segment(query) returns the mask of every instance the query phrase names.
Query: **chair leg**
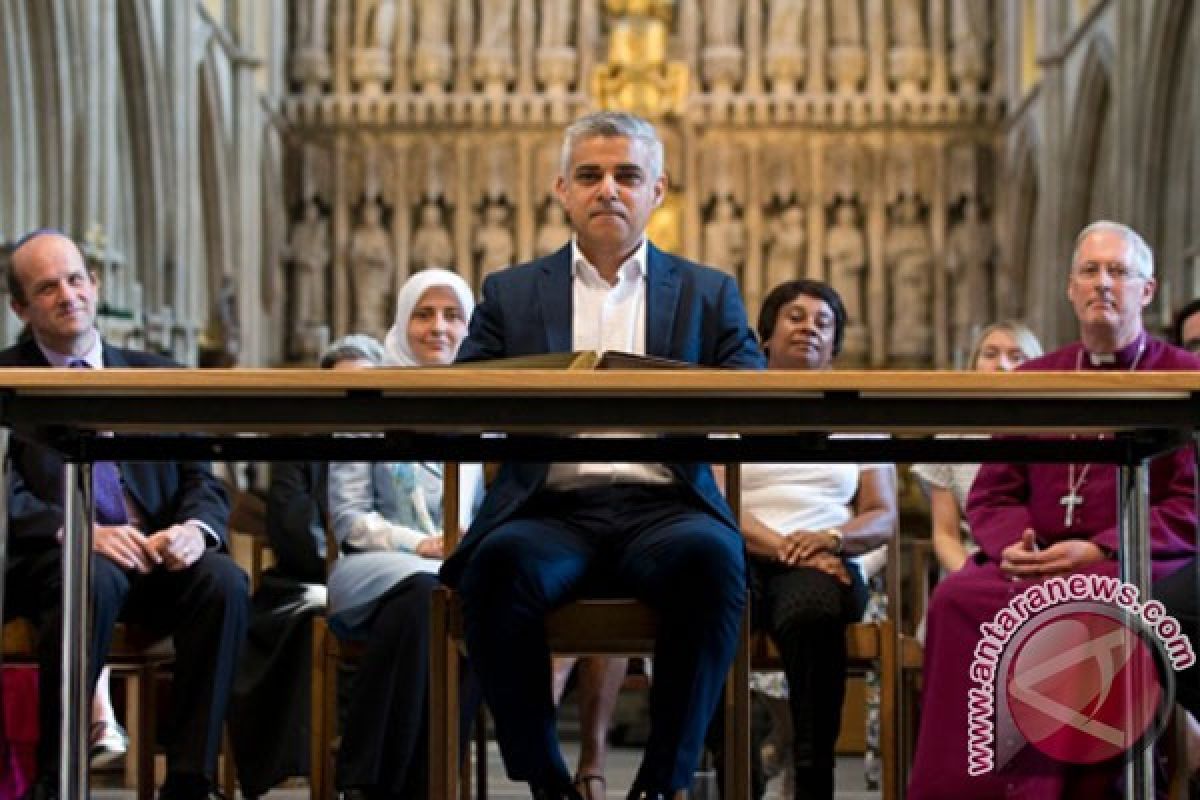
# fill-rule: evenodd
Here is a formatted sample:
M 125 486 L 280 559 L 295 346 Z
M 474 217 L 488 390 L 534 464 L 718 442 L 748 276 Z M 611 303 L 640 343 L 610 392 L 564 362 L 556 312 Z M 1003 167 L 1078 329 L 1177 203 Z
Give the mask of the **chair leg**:
M 723 698 L 726 723 L 724 727 L 724 788 L 723 797 L 729 800 L 748 800 L 750 793 L 750 641 L 751 637 L 749 598 L 747 603 L 738 637 L 734 660 L 727 679 Z
M 325 678 L 328 629 L 323 618 L 318 616 L 313 619 L 311 661 L 312 673 L 310 699 L 311 715 L 310 746 L 310 770 L 309 781 L 312 800 L 329 800 L 326 788 L 326 769 L 330 739 L 326 715 Z
M 882 800 L 898 800 L 902 795 L 903 789 L 900 784 L 902 768 L 898 755 L 897 732 L 901 721 L 897 719 L 901 712 L 898 696 L 898 657 L 896 645 L 895 624 L 891 619 L 880 623 L 879 627 L 880 645 L 880 655 L 878 666 L 880 681 L 880 750 L 883 763 Z
M 230 800 L 234 800 L 236 796 L 236 770 L 233 758 L 232 745 L 227 725 L 223 731 L 222 740 L 221 776 L 221 785 L 224 796 Z
M 138 667 L 135 674 L 138 687 L 138 705 L 136 717 L 140 740 L 136 749 L 137 771 L 136 794 L 137 800 L 153 800 L 155 787 L 155 770 L 154 766 L 156 745 L 156 698 L 155 669 L 152 665 L 146 664 Z
M 436 591 L 433 596 L 430 638 L 430 800 L 443 800 L 458 796 L 458 772 L 456 762 L 458 747 L 458 652 L 449 630 L 449 594 L 445 591 Z

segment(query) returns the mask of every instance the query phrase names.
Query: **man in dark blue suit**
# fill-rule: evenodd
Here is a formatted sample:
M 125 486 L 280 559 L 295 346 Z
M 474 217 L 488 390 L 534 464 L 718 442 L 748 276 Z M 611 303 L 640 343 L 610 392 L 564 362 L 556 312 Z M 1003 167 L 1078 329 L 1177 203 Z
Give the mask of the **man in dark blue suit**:
M 502 754 L 511 778 L 530 782 L 535 798 L 578 798 L 559 752 L 550 690 L 551 662 L 544 632 L 544 614 L 579 595 L 585 585 L 636 596 L 659 611 L 660 624 L 650 702 L 651 732 L 630 798 L 664 798 L 689 785 L 733 652 L 745 600 L 744 548 L 736 524 L 706 464 L 505 464 L 463 542 L 442 570 L 443 579 L 462 593 L 468 648 L 493 713 Z M 651 124 L 629 114 L 602 112 L 582 118 L 567 129 L 556 191 L 576 234 L 558 253 L 488 276 L 458 359 L 466 361 L 588 349 L 626 351 L 711 366 L 763 368 L 734 279 L 660 251 L 645 239 L 646 223 L 666 192 L 661 142 Z
M 94 469 L 95 518 L 91 592 L 90 679 L 93 686 L 106 658 L 117 619 L 133 620 L 174 639 L 176 662 L 166 741 L 167 776 L 159 797 L 169 800 L 204 798 L 210 793 L 221 736 L 221 727 L 248 615 L 247 578 L 227 554 L 225 538 L 229 509 L 227 495 L 206 464 L 195 462 L 97 464 Z M 44 447 L 14 439 L 11 448 L 13 468 L 9 491 L 10 562 L 6 577 L 6 611 L 33 619 L 39 626 L 40 726 L 38 777 L 28 797 L 55 797 L 60 737 L 60 670 L 63 507 L 62 459 Z M 40 230 L 20 241 L 13 253 L 8 283 L 13 309 L 26 325 L 29 336 L 0 354 L 0 367 L 176 367 L 161 356 L 113 347 L 104 342 L 95 327 L 97 284 L 76 245 L 63 234 Z

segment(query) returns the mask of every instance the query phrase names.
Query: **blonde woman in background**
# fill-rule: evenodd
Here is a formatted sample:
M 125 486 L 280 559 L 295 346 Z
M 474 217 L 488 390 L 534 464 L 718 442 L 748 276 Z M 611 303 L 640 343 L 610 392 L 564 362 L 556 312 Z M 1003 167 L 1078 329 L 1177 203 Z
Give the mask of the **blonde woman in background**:
M 916 464 L 911 470 L 928 489 L 932 516 L 932 545 L 942 574 L 958 571 L 976 548 L 964 521 L 966 498 L 979 470 L 979 464 Z M 1025 324 L 1015 321 L 1002 321 L 986 327 L 976 339 L 968 361 L 971 370 L 983 372 L 1009 372 L 1028 360 L 1042 355 L 1043 351 L 1038 339 Z

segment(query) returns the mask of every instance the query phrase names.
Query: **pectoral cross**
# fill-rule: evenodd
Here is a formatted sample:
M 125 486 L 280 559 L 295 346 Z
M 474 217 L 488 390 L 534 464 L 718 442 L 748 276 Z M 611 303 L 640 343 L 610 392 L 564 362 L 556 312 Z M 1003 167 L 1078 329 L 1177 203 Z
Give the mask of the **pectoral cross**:
M 1072 488 L 1069 493 L 1061 497 L 1059 503 L 1065 507 L 1065 514 L 1064 523 L 1067 528 L 1073 526 L 1073 519 L 1076 506 L 1082 506 L 1084 498 L 1078 493 L 1076 489 Z

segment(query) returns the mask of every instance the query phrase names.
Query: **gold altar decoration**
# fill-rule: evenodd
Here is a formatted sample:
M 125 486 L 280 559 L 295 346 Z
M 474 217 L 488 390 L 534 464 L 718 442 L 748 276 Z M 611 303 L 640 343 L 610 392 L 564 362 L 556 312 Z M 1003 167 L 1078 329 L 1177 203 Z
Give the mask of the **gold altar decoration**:
M 674 0 L 606 0 L 605 6 L 610 18 L 610 33 L 607 63 L 596 66 L 592 79 L 592 93 L 601 108 L 626 110 L 649 118 L 683 114 L 688 87 L 688 68 L 682 62 L 667 62 L 669 27 L 674 11 Z

